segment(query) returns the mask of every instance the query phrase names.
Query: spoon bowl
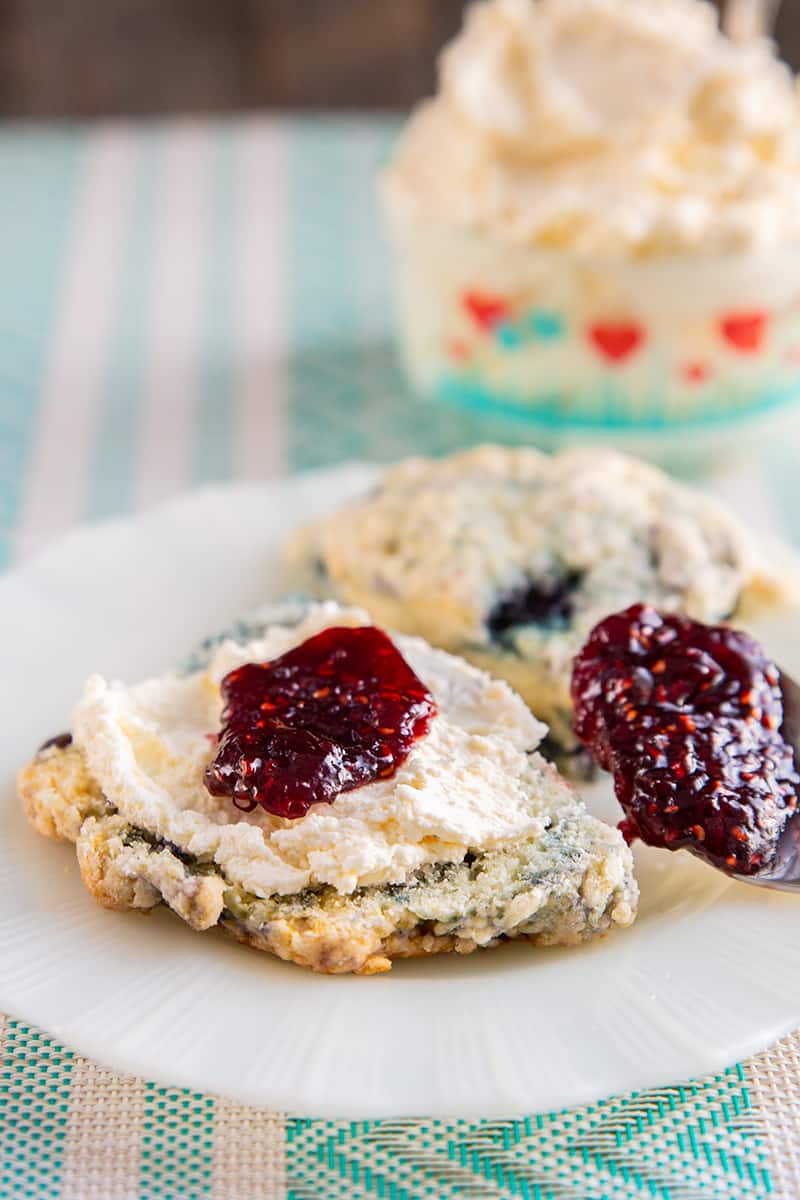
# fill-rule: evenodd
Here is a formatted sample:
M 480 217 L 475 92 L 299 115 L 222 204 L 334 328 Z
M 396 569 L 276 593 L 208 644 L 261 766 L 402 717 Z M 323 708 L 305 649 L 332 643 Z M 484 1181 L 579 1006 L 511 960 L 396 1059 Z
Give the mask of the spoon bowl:
M 748 876 L 736 874 L 734 878 L 751 885 L 786 891 L 800 891 L 800 818 L 797 810 L 787 820 L 780 838 L 775 856 L 768 868 L 757 874 Z M 781 686 L 783 695 L 784 715 L 782 733 L 786 742 L 793 747 L 797 756 L 800 749 L 800 685 L 785 673 L 781 671 Z

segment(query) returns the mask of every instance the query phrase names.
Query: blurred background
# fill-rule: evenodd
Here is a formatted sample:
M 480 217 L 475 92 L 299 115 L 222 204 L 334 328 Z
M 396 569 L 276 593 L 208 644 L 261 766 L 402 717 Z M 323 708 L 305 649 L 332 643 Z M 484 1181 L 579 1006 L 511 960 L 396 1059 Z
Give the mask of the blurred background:
M 366 0 L 68 0 L 0 0 L 0 116 L 48 118 L 240 110 L 263 106 L 275 108 L 403 108 L 432 90 L 436 52 L 459 27 L 464 0 L 405 0 L 392 4 Z M 777 34 L 785 58 L 800 66 L 800 4 L 795 0 L 783 4 Z
M 0 250 L 6 287 L 0 290 L 0 570 L 82 521 L 147 508 L 192 486 L 232 479 L 263 479 L 353 459 L 392 461 L 413 453 L 440 453 L 484 440 L 546 442 L 562 437 L 562 426 L 548 408 L 547 424 L 520 423 L 469 396 L 437 405 L 409 386 L 396 346 L 391 265 L 375 185 L 409 106 L 434 91 L 437 54 L 461 26 L 464 0 L 12 0 L 0 0 Z M 687 475 L 713 466 L 716 486 L 742 498 L 764 527 L 787 527 L 800 539 L 796 478 L 800 449 L 769 426 L 769 473 L 753 467 L 745 487 L 736 473 L 741 457 L 756 461 L 756 439 L 727 417 L 752 402 L 799 422 L 794 373 L 800 378 L 800 322 L 769 334 L 782 356 L 776 387 L 759 393 L 754 341 L 769 328 L 750 291 L 734 311 L 733 334 L 703 325 L 703 352 L 716 355 L 714 371 L 692 358 L 689 382 L 707 385 L 693 412 L 711 432 L 685 437 L 672 408 L 659 414 L 655 389 L 647 394 L 647 413 L 664 419 L 645 448 Z M 613 353 L 594 416 L 600 432 L 621 444 L 629 432 Z M 783 56 L 800 67 L 800 0 L 782 0 L 777 36 Z M 719 362 L 742 382 L 734 399 L 717 383 Z M 790 261 L 765 279 L 800 273 Z M 554 337 L 552 323 L 532 341 Z

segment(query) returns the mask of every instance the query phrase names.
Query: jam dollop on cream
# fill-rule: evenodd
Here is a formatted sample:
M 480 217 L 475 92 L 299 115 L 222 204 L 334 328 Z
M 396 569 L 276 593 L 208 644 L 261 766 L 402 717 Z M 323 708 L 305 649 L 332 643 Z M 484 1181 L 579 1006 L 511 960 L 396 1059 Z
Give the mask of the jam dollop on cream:
M 630 842 L 637 837 L 650 845 L 672 849 L 684 848 L 729 873 L 751 875 L 769 866 L 785 823 L 796 807 L 800 779 L 792 748 L 782 737 L 783 703 L 779 672 L 753 638 L 726 626 L 707 626 L 680 615 L 662 615 L 647 605 L 636 605 L 599 623 L 575 661 L 572 680 L 576 732 L 600 765 L 613 774 L 616 794 L 626 818 L 619 827 Z
M 437 708 L 433 697 L 385 633 L 373 626 L 327 628 L 269 663 L 248 663 L 229 673 L 222 681 L 223 712 L 217 754 L 205 771 L 205 786 L 213 796 L 230 796 L 235 806 L 247 812 L 259 805 L 274 815 L 298 819 L 316 802 L 332 803 L 339 794 L 392 775 L 407 757 L 413 743 L 427 732 Z

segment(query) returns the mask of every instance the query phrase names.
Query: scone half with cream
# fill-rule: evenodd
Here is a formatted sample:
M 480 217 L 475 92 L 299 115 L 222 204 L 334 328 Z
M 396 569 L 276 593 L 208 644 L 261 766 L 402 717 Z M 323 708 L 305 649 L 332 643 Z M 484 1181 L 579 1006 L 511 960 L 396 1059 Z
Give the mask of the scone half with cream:
M 82 880 L 96 900 L 109 908 L 145 910 L 164 903 L 196 931 L 221 926 L 242 942 L 321 972 L 381 972 L 396 958 L 454 950 L 463 954 L 514 938 L 545 945 L 577 944 L 633 921 L 638 897 L 630 851 L 618 832 L 588 814 L 571 788 L 536 750 L 546 730 L 508 685 L 415 637 L 387 635 L 359 610 L 301 603 L 264 610 L 223 637 L 208 640 L 184 670 L 128 687 L 92 675 L 74 712 L 71 733 L 46 744 L 19 776 L 20 797 L 32 826 L 44 836 L 75 842 Z
M 787 557 L 776 563 L 729 512 L 700 490 L 678 482 L 650 464 L 604 449 L 567 450 L 551 458 L 533 449 L 484 446 L 440 459 L 411 458 L 388 470 L 375 491 L 302 529 L 286 550 L 299 588 L 368 608 L 378 624 L 423 638 L 508 681 L 550 729 L 549 748 L 571 772 L 580 773 L 584 761 L 572 729 L 570 678 L 573 659 L 598 621 L 635 603 L 647 603 L 664 612 L 681 611 L 708 624 L 734 618 L 739 622 L 800 597 L 797 568 Z

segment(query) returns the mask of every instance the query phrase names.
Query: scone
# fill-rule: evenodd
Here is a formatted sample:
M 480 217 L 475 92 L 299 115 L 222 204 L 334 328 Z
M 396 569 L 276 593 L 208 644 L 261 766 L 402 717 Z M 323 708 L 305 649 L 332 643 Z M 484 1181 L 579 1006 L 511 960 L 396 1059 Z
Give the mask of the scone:
M 71 733 L 46 744 L 19 776 L 19 790 L 29 821 L 44 836 L 74 841 L 83 882 L 97 901 L 110 908 L 148 910 L 163 901 L 196 931 L 222 926 L 239 940 L 320 972 L 374 973 L 390 969 L 391 959 L 453 950 L 463 954 L 513 938 L 546 945 L 574 944 L 633 922 L 638 895 L 630 850 L 618 832 L 588 814 L 572 790 L 536 750 L 546 729 L 506 684 L 416 638 L 387 635 L 369 624 L 365 613 L 328 604 L 275 607 L 200 649 L 185 670 L 129 687 L 92 676 L 74 713 Z
M 287 548 L 299 588 L 366 607 L 380 625 L 422 637 L 509 682 L 550 729 L 550 749 L 569 770 L 583 765 L 574 735 L 569 690 L 571 662 L 598 620 L 635 602 L 647 602 L 664 611 L 680 610 L 711 624 L 781 602 L 798 593 L 796 569 L 771 564 L 736 520 L 707 496 L 640 461 L 601 449 L 567 451 L 550 458 L 534 450 L 486 446 L 439 460 L 410 459 L 389 470 L 377 491 L 299 532 Z

